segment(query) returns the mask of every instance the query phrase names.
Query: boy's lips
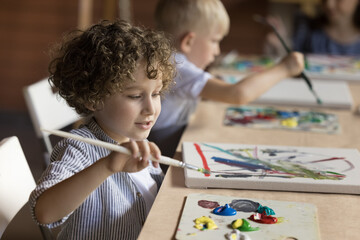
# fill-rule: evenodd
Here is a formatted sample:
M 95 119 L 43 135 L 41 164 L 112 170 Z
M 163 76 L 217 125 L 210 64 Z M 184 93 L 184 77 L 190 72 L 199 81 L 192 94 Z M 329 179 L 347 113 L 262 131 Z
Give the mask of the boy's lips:
M 147 130 L 151 128 L 153 124 L 153 121 L 142 121 L 140 122 L 135 122 L 135 125 L 139 128 L 145 130 Z

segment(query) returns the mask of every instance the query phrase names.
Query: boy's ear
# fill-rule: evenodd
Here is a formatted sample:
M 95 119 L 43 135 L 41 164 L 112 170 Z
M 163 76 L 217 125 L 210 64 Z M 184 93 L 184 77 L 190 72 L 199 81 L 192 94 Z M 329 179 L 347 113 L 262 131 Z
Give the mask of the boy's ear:
M 191 50 L 193 45 L 194 39 L 196 35 L 195 32 L 187 32 L 182 38 L 180 44 L 180 49 L 183 53 L 187 54 L 187 53 L 191 52 Z
M 87 109 L 93 112 L 97 110 L 95 106 L 89 103 L 86 103 L 85 106 Z

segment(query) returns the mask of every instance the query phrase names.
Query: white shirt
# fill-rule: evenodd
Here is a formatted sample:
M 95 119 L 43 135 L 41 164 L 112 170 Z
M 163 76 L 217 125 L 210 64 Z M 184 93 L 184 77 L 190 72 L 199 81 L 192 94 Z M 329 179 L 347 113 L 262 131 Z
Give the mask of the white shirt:
M 153 128 L 155 130 L 166 128 L 172 126 L 182 126 L 186 125 L 191 114 L 195 111 L 199 98 L 200 94 L 207 82 L 212 76 L 211 74 L 199 68 L 189 61 L 187 59 L 184 54 L 177 53 L 175 56 L 177 72 L 175 79 L 175 84 L 164 97 L 162 100 L 162 109 L 158 119 Z

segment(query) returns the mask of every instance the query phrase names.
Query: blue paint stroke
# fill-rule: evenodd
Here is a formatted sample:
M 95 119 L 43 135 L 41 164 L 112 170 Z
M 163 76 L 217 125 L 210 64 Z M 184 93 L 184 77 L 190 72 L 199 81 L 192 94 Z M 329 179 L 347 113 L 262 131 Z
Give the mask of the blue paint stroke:
M 202 145 L 215 149 L 219 151 L 227 154 L 231 156 L 235 156 L 235 157 L 254 162 L 260 162 L 262 161 L 256 158 L 249 157 L 243 156 L 239 154 L 235 154 L 228 150 L 225 150 L 219 147 L 211 145 L 204 143 L 202 143 Z
M 264 166 L 256 164 L 248 163 L 240 161 L 223 158 L 217 157 L 213 157 L 210 159 L 212 159 L 216 162 L 222 163 L 227 165 L 241 167 L 253 172 L 257 172 L 255 171 L 259 169 L 264 170 L 272 170 L 271 168 Z

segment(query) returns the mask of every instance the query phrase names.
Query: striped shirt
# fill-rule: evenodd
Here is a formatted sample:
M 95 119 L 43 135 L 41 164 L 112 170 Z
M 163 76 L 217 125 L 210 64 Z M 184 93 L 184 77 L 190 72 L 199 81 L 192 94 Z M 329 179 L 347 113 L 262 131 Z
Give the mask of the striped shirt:
M 76 210 L 58 221 L 44 226 L 51 228 L 56 227 L 61 225 L 61 230 L 58 235 L 58 239 L 136 239 L 141 230 L 147 216 L 146 201 L 128 172 L 120 172 L 110 176 L 96 189 L 87 198 Z M 68 178 L 96 162 L 98 160 L 108 155 L 110 151 L 101 147 L 96 146 L 70 139 L 66 139 L 59 142 L 55 147 L 51 156 L 51 163 L 45 171 L 39 181 L 37 186 L 30 196 L 30 204 L 34 220 L 41 225 L 37 220 L 34 213 L 35 204 L 39 196 L 46 190 L 52 186 Z M 73 130 L 70 132 L 84 137 L 101 140 L 106 142 L 117 143 L 106 135 L 92 118 L 89 123 L 79 129 Z M 156 190 L 158 190 L 163 179 L 163 175 L 160 168 L 154 168 L 151 164 L 146 169 L 156 183 Z

